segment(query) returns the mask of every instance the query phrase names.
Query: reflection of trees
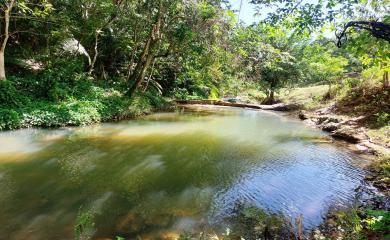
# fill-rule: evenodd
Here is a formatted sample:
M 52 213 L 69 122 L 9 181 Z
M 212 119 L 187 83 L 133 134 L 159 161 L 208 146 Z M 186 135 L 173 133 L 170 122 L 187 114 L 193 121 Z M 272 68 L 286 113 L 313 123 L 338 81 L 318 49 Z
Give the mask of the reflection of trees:
M 118 135 L 114 132 L 106 135 L 76 133 L 66 138 L 60 139 L 34 156 L 32 160 L 25 162 L 12 162 L 4 164 L 0 168 L 10 170 L 7 178 L 12 184 L 13 193 L 2 204 L 3 208 L 0 217 L 0 226 L 8 226 L 0 229 L 0 235 L 5 236 L 11 232 L 18 233 L 21 237 L 30 227 L 38 229 L 37 237 L 41 233 L 43 238 L 59 236 L 57 234 L 68 236 L 73 229 L 68 228 L 75 218 L 80 205 L 89 205 L 93 208 L 100 200 L 100 209 L 95 217 L 100 235 L 108 234 L 117 229 L 139 232 L 145 231 L 145 227 L 165 227 L 178 217 L 193 217 L 208 208 L 214 189 L 228 186 L 247 167 L 242 161 L 255 157 L 258 152 L 258 146 L 253 146 L 230 139 L 224 139 L 205 133 L 190 133 L 174 135 L 164 134 L 155 134 L 135 137 Z M 127 227 L 126 219 L 131 219 L 132 213 L 142 224 L 143 228 Z M 101 202 L 101 198 L 111 191 L 110 197 Z M 161 223 L 157 223 L 159 218 Z

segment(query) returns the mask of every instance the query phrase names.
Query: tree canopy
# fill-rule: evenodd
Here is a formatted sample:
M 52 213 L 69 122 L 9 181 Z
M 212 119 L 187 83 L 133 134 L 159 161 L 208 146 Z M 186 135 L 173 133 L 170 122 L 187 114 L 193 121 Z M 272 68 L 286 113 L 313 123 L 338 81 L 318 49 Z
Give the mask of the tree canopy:
M 302 84 L 326 83 L 330 86 L 342 82 L 347 75 L 376 71 L 375 79 L 381 78 L 384 85 L 388 84 L 389 56 L 388 27 L 389 21 L 388 6 L 384 0 L 310 1 L 275 0 L 252 0 L 253 5 L 260 8 L 266 6 L 272 10 L 263 21 L 250 25 L 239 22 L 237 12 L 230 9 L 227 1 L 219 0 L 103 0 L 99 1 L 85 0 L 9 0 L 1 2 L 1 22 L 0 79 L 7 80 L 7 89 L 12 88 L 33 102 L 46 101 L 58 102 L 78 100 L 86 96 L 85 92 L 92 92 L 98 88 L 103 92 L 109 89 L 125 99 L 133 99 L 137 96 L 180 98 L 215 98 L 238 95 L 249 89 L 256 89 L 264 94 L 263 102 L 270 103 L 275 102 L 274 95 L 282 88 Z M 27 99 L 16 100 L 8 94 L 3 93 L 2 102 L 23 102 Z M 338 33 L 336 38 L 332 32 Z

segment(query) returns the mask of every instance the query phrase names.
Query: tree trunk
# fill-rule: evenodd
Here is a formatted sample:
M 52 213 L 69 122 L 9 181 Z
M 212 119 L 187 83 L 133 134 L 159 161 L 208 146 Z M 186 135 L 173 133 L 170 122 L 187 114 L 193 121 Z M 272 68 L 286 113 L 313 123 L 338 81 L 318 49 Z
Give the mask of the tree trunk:
M 138 46 L 137 46 L 132 50 L 131 55 L 130 63 L 128 64 L 128 68 L 126 80 L 129 81 L 131 76 L 132 76 L 132 72 L 134 63 L 135 61 L 135 55 L 138 49 Z
M 269 99 L 272 105 L 272 102 L 273 104 L 275 100 L 274 99 L 274 91 L 275 90 L 271 89 Z
M 390 88 L 389 76 L 389 72 L 385 70 L 383 76 L 383 86 L 385 89 Z
M 95 37 L 94 55 L 93 59 L 90 63 L 88 74 L 91 75 L 94 70 L 95 65 L 98 55 L 98 41 L 99 35 L 101 30 L 99 28 L 96 32 Z
M 135 76 L 134 74 L 134 79 L 131 79 L 132 82 L 134 82 L 130 89 L 128 90 L 127 94 L 128 96 L 132 96 L 144 79 L 147 70 L 151 64 L 151 63 L 154 58 L 155 57 L 151 54 L 150 53 L 147 57 L 146 61 L 144 63 L 141 68 Z
M 0 80 L 4 80 L 6 79 L 5 68 L 4 56 L 4 52 L 2 51 L 0 51 Z
M 327 93 L 323 96 L 323 100 L 328 100 L 332 99 L 332 83 L 329 79 L 328 82 L 328 89 Z
M 4 25 L 5 23 L 4 30 L 4 35 L 3 33 L 4 38 L 2 42 L 1 41 L 0 58 L 0 81 L 2 80 L 6 80 L 5 67 L 4 55 L 7 43 L 9 36 L 9 30 L 10 16 L 15 0 L 11 0 L 8 4 L 5 4 L 7 8 L 4 11 Z
M 154 58 L 152 62 L 152 65 L 150 74 L 145 85 L 144 89 L 142 90 L 143 94 L 147 89 L 149 85 L 151 79 L 154 71 L 154 67 L 156 60 L 156 58 Z
M 271 81 L 270 87 L 268 91 L 268 93 L 269 93 L 267 98 L 265 102 L 263 103 L 266 104 L 274 104 L 275 102 L 274 94 L 277 84 L 277 83 L 275 79 Z
M 149 37 L 145 45 L 140 58 L 131 76 L 130 77 L 129 82 L 132 84 L 129 89 L 125 95 L 132 96 L 139 86 L 144 78 L 147 70 L 151 64 L 152 61 L 155 57 L 155 53 L 154 53 L 156 45 L 158 44 L 162 37 L 161 29 L 162 21 L 162 5 L 160 1 L 160 7 L 158 15 L 155 23 L 151 28 Z

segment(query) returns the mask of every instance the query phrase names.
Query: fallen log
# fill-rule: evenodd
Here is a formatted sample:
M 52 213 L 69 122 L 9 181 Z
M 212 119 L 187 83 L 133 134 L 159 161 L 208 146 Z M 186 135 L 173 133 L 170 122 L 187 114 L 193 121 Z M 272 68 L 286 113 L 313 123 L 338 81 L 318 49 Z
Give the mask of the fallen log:
M 177 104 L 185 105 L 189 104 L 190 105 L 196 104 L 203 105 L 214 105 L 223 106 L 238 107 L 243 108 L 260 109 L 264 110 L 283 111 L 287 111 L 296 109 L 297 106 L 292 104 L 284 104 L 282 103 L 271 105 L 247 104 L 245 103 L 235 103 L 218 100 L 175 100 Z
M 259 105 L 253 104 L 235 103 L 228 102 L 224 101 L 216 100 L 176 100 L 176 103 L 184 105 L 190 104 L 191 105 L 195 104 L 204 105 L 211 105 L 226 106 L 235 107 L 248 108 L 257 109 L 261 109 L 263 108 Z

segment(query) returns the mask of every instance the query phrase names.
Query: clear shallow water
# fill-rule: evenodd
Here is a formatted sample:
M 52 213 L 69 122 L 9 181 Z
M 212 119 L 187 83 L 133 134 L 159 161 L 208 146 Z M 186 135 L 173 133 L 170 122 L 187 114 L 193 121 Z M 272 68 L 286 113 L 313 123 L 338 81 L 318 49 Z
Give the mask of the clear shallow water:
M 360 184 L 364 172 L 357 166 L 364 160 L 331 144 L 323 133 L 275 114 L 259 111 L 218 107 L 194 107 L 180 112 L 155 114 L 139 120 L 63 130 L 24 130 L 0 133 L 0 239 L 73 239 L 74 229 L 82 212 L 93 211 L 94 237 L 113 237 L 120 235 L 132 238 L 139 236 L 147 237 L 166 236 L 173 232 L 191 231 L 202 226 L 221 226 L 239 204 L 253 205 L 271 212 L 279 212 L 293 218 L 303 213 L 305 228 L 311 228 L 321 223 L 323 215 L 331 205 L 342 205 L 350 203 L 354 196 L 354 189 Z

